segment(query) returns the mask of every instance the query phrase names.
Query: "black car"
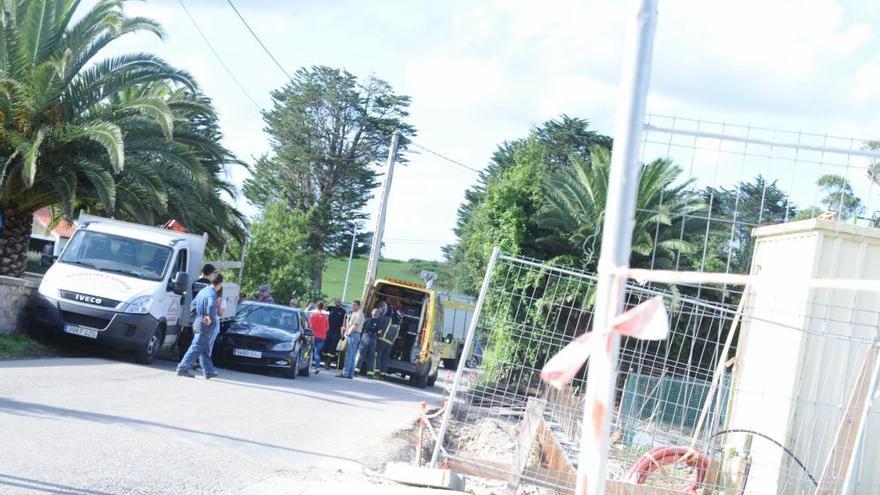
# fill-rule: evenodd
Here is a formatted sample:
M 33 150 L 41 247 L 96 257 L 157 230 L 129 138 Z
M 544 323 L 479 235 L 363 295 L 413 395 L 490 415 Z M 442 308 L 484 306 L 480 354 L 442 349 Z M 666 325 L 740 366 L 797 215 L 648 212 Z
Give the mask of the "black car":
M 293 379 L 298 375 L 309 376 L 311 371 L 310 365 L 314 347 L 314 338 L 303 311 L 285 306 L 253 302 L 243 302 L 238 308 L 235 321 L 224 334 L 219 358 L 224 365 L 239 365 L 270 370 L 281 370 L 286 377 Z

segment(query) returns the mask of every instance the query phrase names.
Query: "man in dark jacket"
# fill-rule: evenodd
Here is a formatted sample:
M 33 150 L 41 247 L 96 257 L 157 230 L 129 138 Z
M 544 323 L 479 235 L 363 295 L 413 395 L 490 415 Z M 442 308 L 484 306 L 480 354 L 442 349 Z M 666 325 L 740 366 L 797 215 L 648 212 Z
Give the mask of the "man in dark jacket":
M 386 322 L 385 317 L 380 316 L 380 312 L 378 308 L 374 308 L 371 313 L 371 317 L 366 320 L 363 327 L 361 340 L 359 344 L 358 353 L 356 360 L 356 373 L 365 374 L 369 378 L 374 378 L 374 373 L 376 353 L 376 343 L 379 332 L 383 329 Z
M 401 316 L 399 312 L 390 304 L 387 308 L 387 313 L 384 317 L 385 323 L 380 332 L 377 339 L 377 355 L 376 372 L 381 375 L 386 375 L 390 362 L 392 348 L 400 330 Z
M 326 368 L 330 369 L 331 361 L 335 359 L 338 353 L 336 349 L 340 339 L 342 330 L 347 314 L 340 298 L 334 298 L 334 305 L 328 308 L 328 313 L 329 325 L 327 338 L 324 344 L 323 352 L 323 356 Z M 337 363 L 337 367 L 340 367 L 341 363 Z

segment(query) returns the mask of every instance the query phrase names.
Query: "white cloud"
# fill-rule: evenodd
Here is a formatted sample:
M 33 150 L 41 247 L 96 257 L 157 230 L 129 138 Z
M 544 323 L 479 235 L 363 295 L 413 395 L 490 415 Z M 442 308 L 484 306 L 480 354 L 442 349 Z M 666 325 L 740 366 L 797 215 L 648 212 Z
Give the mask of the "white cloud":
M 412 96 L 411 119 L 419 130 L 418 142 L 480 168 L 501 141 L 526 135 L 530 127 L 563 112 L 589 119 L 601 132 L 612 132 L 621 56 L 631 2 L 564 0 L 537 2 L 530 0 L 451 1 L 439 3 L 426 0 L 268 2 L 239 2 L 240 10 L 288 70 L 317 63 L 345 67 L 361 76 L 373 73 L 391 83 L 398 92 Z M 872 21 L 880 12 L 876 3 L 853 0 L 663 0 L 660 4 L 649 111 L 709 119 L 795 129 L 880 136 L 875 107 L 879 103 L 880 43 Z M 119 48 L 150 50 L 195 72 L 207 94 L 217 101 L 227 145 L 246 160 L 268 149 L 260 116 L 220 67 L 174 0 L 131 3 L 130 11 L 160 19 L 169 33 L 166 43 L 140 38 Z M 450 240 L 458 204 L 475 177 L 426 154 L 411 154 L 412 163 L 397 174 L 388 221 L 389 239 Z M 263 105 L 269 104 L 268 93 L 285 81 L 224 2 L 188 0 L 187 5 L 248 92 Z M 439 257 L 439 246 L 388 242 L 387 255 L 395 257 Z

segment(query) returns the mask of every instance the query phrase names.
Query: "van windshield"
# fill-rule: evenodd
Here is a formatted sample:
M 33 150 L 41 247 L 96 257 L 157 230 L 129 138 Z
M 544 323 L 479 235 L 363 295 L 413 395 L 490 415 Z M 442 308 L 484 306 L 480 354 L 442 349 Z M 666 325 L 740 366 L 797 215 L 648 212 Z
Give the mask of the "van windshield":
M 59 261 L 63 263 L 79 265 L 101 271 L 116 273 L 126 276 L 149 280 L 161 280 L 172 251 L 170 247 L 151 243 L 140 240 L 87 230 L 78 230 L 66 247 Z

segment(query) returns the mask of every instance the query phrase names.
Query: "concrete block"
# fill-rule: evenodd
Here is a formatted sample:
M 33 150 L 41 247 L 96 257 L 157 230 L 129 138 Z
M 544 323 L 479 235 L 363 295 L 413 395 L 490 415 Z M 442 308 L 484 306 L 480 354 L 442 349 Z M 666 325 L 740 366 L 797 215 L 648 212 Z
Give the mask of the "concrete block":
M 400 483 L 409 485 L 449 490 L 464 491 L 465 485 L 465 481 L 463 477 L 447 469 L 433 469 L 426 467 L 418 467 L 410 464 L 402 463 L 391 463 L 386 466 L 385 473 L 386 479 Z

